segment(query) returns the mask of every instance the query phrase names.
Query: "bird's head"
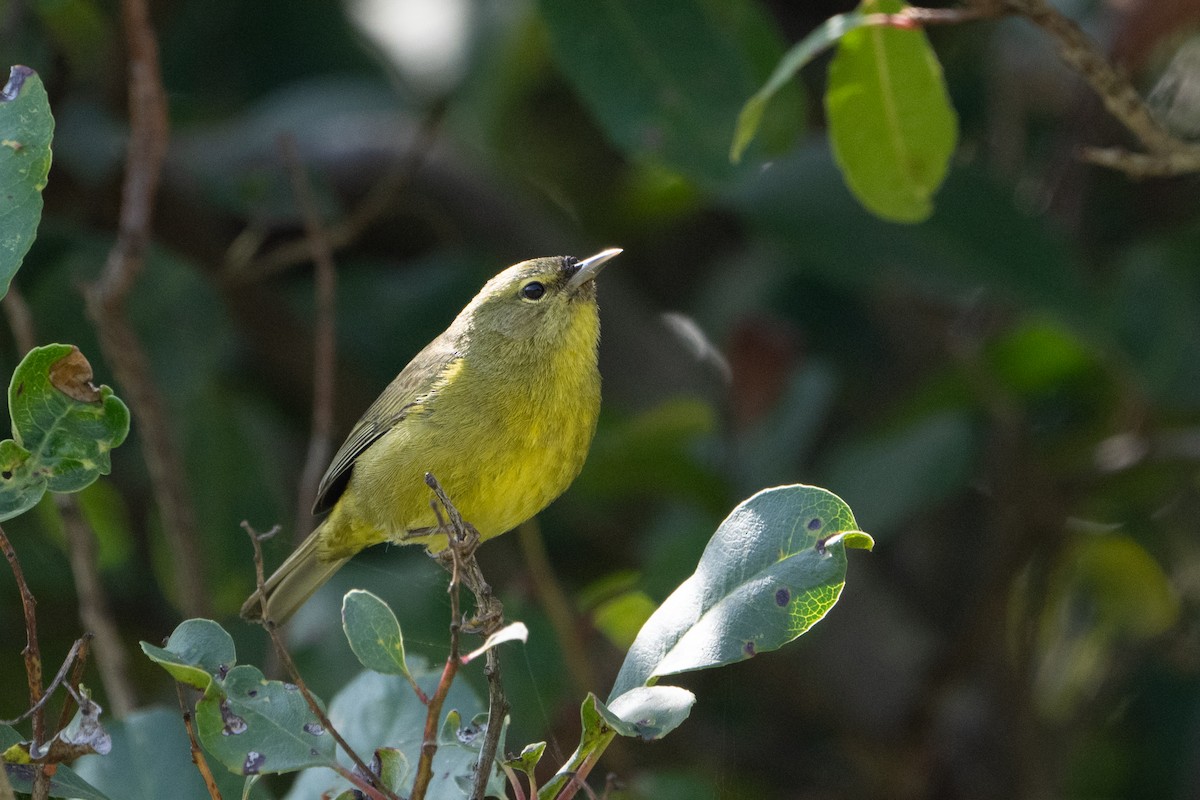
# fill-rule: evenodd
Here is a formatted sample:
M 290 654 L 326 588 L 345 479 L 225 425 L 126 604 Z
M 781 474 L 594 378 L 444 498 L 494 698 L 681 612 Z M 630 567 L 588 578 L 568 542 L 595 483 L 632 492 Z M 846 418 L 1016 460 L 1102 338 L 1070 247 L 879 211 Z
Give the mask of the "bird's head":
M 596 310 L 596 290 L 594 280 L 606 263 L 622 251 L 614 247 L 582 260 L 567 256 L 536 258 L 516 264 L 493 277 L 465 309 L 459 320 L 473 336 L 499 334 L 508 339 L 532 341 L 548 345 L 569 335 L 583 322 L 594 325 Z

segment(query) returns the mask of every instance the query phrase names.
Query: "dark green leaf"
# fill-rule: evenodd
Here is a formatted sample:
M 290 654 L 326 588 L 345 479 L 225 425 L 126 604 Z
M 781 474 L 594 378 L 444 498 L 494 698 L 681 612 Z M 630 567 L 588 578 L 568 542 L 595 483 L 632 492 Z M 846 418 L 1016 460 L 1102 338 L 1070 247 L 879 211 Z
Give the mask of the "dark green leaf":
M 236 654 L 232 638 L 217 622 L 205 619 L 189 619 L 180 624 L 172 634 L 164 648 L 141 642 L 141 648 L 150 659 L 164 668 L 176 680 L 190 685 L 202 691 L 206 691 L 214 678 L 223 676 L 236 664 Z
M 312 766 L 332 764 L 335 754 L 335 742 L 320 724 L 297 687 L 280 681 L 267 681 L 257 667 L 240 665 L 231 669 L 223 680 L 215 681 L 221 691 L 209 690 L 196 706 L 196 724 L 198 737 L 208 751 L 232 772 L 247 775 L 289 772 Z
M 871 538 L 860 531 L 849 507 L 835 495 L 817 487 L 795 485 L 765 490 L 742 502 L 720 525 L 706 547 L 694 574 L 681 584 L 645 624 L 625 659 L 609 699 L 615 698 L 636 687 L 652 684 L 659 676 L 740 661 L 790 642 L 820 620 L 835 604 L 844 586 L 846 567 L 845 547 L 872 547 Z
M 32 349 L 15 369 L 9 388 L 9 403 L 14 438 L 0 443 L 0 522 L 31 508 L 47 489 L 56 492 L 75 492 L 87 486 L 99 476 L 110 472 L 110 451 L 124 441 L 129 429 L 129 409 L 104 385 L 98 389 L 91 385 L 92 369 L 81 353 L 72 345 L 53 344 Z
M 565 0 L 542 0 L 540 4 L 559 65 L 609 136 L 625 152 L 660 162 L 702 183 L 721 183 L 736 172 L 726 156 L 738 110 L 769 72 L 783 50 L 780 37 L 757 4 L 736 0 L 655 0 L 609 0 L 590 4 Z M 800 127 L 799 89 L 791 89 L 775 110 L 789 117 L 792 132 Z
M 957 141 L 957 118 L 950 103 L 939 63 L 922 30 L 873 25 L 852 30 L 843 37 L 830 67 L 825 99 L 831 144 L 847 183 L 863 205 L 882 218 L 897 222 L 919 222 L 929 217 L 933 207 L 931 199 L 944 178 Z M 898 13 L 905 5 L 897 0 L 865 0 L 860 9 L 866 13 Z
M 345 594 L 343 599 L 342 618 L 343 629 L 351 648 L 365 668 L 384 674 L 409 675 L 405 659 L 404 641 L 399 623 L 395 615 L 386 603 L 371 592 L 355 589 Z
M 46 185 L 51 162 L 51 141 L 54 124 L 45 90 L 37 73 L 25 66 L 12 66 L 7 84 L 0 93 L 0 198 L 4 198 L 0 208 L 0 297 L 7 293 L 8 287 L 35 237 L 43 206 L 42 191 Z

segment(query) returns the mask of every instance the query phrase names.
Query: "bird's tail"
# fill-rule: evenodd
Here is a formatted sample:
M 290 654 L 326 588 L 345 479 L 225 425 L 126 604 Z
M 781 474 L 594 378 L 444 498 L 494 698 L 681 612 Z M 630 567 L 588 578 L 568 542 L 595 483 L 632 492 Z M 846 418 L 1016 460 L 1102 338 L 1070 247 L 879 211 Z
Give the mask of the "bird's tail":
M 241 616 L 248 619 L 270 618 L 277 625 L 286 622 L 349 558 L 322 559 L 319 554 L 318 537 L 325 523 L 306 538 L 301 544 L 265 582 L 263 591 L 257 591 L 248 598 L 241 608 Z

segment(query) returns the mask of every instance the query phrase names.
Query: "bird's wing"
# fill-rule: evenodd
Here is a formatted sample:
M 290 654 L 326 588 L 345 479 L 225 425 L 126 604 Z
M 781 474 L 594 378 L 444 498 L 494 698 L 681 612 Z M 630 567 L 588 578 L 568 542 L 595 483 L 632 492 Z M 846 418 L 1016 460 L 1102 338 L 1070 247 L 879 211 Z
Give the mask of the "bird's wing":
M 319 514 L 333 507 L 349 483 L 355 460 L 374 442 L 406 417 L 412 408 L 443 372 L 461 356 L 450 338 L 444 335 L 434 340 L 407 365 L 365 412 L 334 456 L 319 484 L 313 508 L 313 514 Z

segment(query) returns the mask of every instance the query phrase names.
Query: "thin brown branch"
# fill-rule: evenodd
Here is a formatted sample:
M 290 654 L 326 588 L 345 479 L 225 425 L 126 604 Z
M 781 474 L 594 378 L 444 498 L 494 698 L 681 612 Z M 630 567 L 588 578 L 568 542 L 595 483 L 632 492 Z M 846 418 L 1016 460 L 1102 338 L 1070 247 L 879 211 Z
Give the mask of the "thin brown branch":
M 20 562 L 14 549 L 4 530 L 0 526 L 0 545 L 13 573 L 22 602 L 27 641 L 22 653 L 24 661 L 30 698 L 30 706 L 35 709 L 33 720 L 33 747 L 38 747 L 45 742 L 45 717 L 41 702 L 43 696 L 42 663 L 38 639 L 36 615 L 36 601 L 25 579 Z
M 1087 162 L 1119 171 L 1134 179 L 1177 176 L 1190 173 L 1200 172 L 1200 147 L 1193 146 L 1188 149 L 1162 153 L 1147 154 L 1133 152 L 1117 148 L 1084 148 L 1081 154 L 1081 159 Z
M 328 235 L 318 209 L 309 177 L 300 157 L 295 138 L 287 133 L 279 138 L 279 145 L 285 166 L 289 174 L 297 206 L 303 219 L 310 256 L 316 268 L 315 279 L 316 313 L 314 329 L 313 378 L 313 413 L 306 459 L 301 476 L 295 520 L 295 536 L 297 541 L 307 535 L 310 526 L 302 524 L 309 519 L 322 472 L 329 460 L 332 450 L 334 395 L 336 368 L 336 271 Z
M 430 110 L 417 131 L 414 142 L 406 151 L 405 157 L 396 162 L 380 180 L 374 184 L 349 214 L 328 228 L 326 237 L 331 253 L 357 241 L 370 226 L 392 207 L 396 197 L 407 185 L 424 161 L 433 144 L 445 113 L 445 105 L 439 105 Z M 306 238 L 287 242 L 253 260 L 246 247 L 239 247 L 237 251 L 231 250 L 226 260 L 226 272 L 234 281 L 248 281 L 259 280 L 310 260 L 313 254 L 311 244 Z
M 192 711 L 184 696 L 184 684 L 176 682 L 176 688 L 179 705 L 186 731 L 188 736 L 192 761 L 200 773 L 210 796 L 211 800 L 222 800 L 222 796 L 216 784 L 215 778 L 204 756 L 197 738 L 192 716 Z
M 67 673 L 77 657 L 80 650 L 84 645 L 85 639 L 81 638 L 73 644 L 60 668 L 37 702 L 19 716 L 11 720 L 0 720 L 0 725 L 14 725 L 28 718 L 38 712 L 46 703 L 49 698 L 67 677 Z
M 348 756 L 357 768 L 387 800 L 400 800 L 391 790 L 379 783 L 379 777 L 348 744 L 333 724 L 303 679 L 273 619 L 268 618 L 265 607 L 263 617 L 257 620 L 270 636 L 276 653 L 289 676 L 322 726 Z M 262 597 L 266 597 L 262 547 L 261 542 L 279 532 L 279 525 L 260 535 L 248 522 L 243 521 L 242 526 L 249 536 L 253 547 L 257 589 Z
M 1011 11 L 1027 18 L 1054 39 L 1060 58 L 1086 81 L 1099 95 L 1108 111 L 1136 136 L 1151 153 L 1170 153 L 1187 145 L 1174 137 L 1160 126 L 1129 79 L 1111 64 L 1095 42 L 1074 22 L 1049 5 L 1045 0 L 1004 0 L 1005 6 Z
M 75 495 L 54 493 L 54 501 L 64 523 L 71 566 L 79 600 L 81 621 L 85 629 L 91 631 L 97 637 L 98 663 L 110 710 L 116 718 L 123 717 L 135 707 L 135 695 L 128 679 L 126 655 L 110 610 L 99 572 L 95 534 L 83 516 Z M 36 346 L 37 337 L 32 315 L 27 303 L 17 287 L 12 285 L 3 301 L 3 308 L 21 353 L 27 353 Z
M 182 609 L 190 616 L 205 616 L 209 605 L 204 585 L 198 533 L 180 455 L 171 435 L 165 405 L 152 378 L 146 354 L 125 313 L 125 302 L 143 266 L 151 235 L 152 212 L 168 138 L 168 119 L 165 93 L 161 80 L 157 44 L 145 0 L 122 0 L 122 16 L 128 54 L 130 134 L 118 221 L 118 234 L 99 279 L 86 289 L 87 311 L 96 328 L 102 349 L 137 417 L 139 437 L 174 564 Z
M 68 686 L 80 686 L 86 666 L 93 634 L 85 633 L 80 640 L 81 644 L 76 657 L 76 662 L 69 681 Z M 71 702 L 64 702 L 60 715 L 57 729 L 61 731 L 68 725 L 73 715 Z
M 385 794 L 378 788 L 360 775 L 340 764 L 337 764 L 332 768 L 345 779 L 354 785 L 360 792 L 373 800 L 383 800 L 394 795 L 389 794 Z
M 898 27 L 918 27 L 941 24 L 952 24 L 1011 15 L 1021 15 L 1052 37 L 1061 60 L 1084 80 L 1099 96 L 1109 113 L 1131 132 L 1149 152 L 1139 153 L 1117 148 L 1085 148 L 1080 155 L 1084 161 L 1123 172 L 1132 178 L 1165 177 L 1200 172 L 1200 146 L 1176 137 L 1160 125 L 1128 77 L 1111 63 L 1097 44 L 1074 22 L 1044 0 L 975 0 L 970 5 L 960 8 L 941 9 L 910 7 L 897 14 L 879 14 L 876 23 Z
M 492 773 L 492 765 L 496 758 L 500 737 L 504 727 L 504 721 L 510 708 L 503 689 L 498 647 L 493 647 L 488 650 L 485 674 L 488 683 L 489 707 L 484 741 L 479 755 L 471 798 L 475 800 L 484 800 L 488 781 Z
M 35 751 L 46 741 L 45 720 L 45 710 L 42 704 L 44 694 L 42 688 L 42 662 L 38 640 L 36 616 L 36 601 L 26 582 L 20 562 L 14 549 L 4 530 L 0 526 L 0 546 L 12 570 L 22 602 L 27 641 L 23 654 L 31 705 L 34 709 L 33 717 L 31 751 Z M 38 767 L 34 773 L 32 797 L 36 800 L 45 800 L 49 795 L 49 777 L 44 768 Z
M 80 618 L 84 629 L 95 635 L 96 661 L 111 713 L 121 719 L 136 708 L 136 696 L 129 678 L 126 650 L 122 645 L 118 628 L 115 623 L 98 569 L 99 558 L 95 533 L 83 515 L 78 500 L 72 495 L 54 494 L 54 502 L 63 520 L 68 547 L 68 553 L 78 596 Z
M 448 589 L 450 604 L 450 651 L 437 686 L 429 700 L 423 733 L 422 745 L 410 800 L 424 800 L 433 776 L 432 761 L 438 747 L 437 737 L 442 707 L 460 665 L 459 643 L 461 624 L 459 589 L 464 545 L 469 539 L 469 532 L 458 511 L 450 502 L 433 476 L 427 472 L 426 481 L 441 501 L 450 519 L 450 528 L 446 526 L 438 507 L 434 505 L 440 529 L 445 530 L 449 541 L 448 552 L 451 559 L 451 578 Z
M 478 535 L 462 516 L 433 475 L 427 472 L 425 479 L 450 521 L 450 527 L 446 526 L 438 506 L 434 505 L 440 528 L 447 534 L 452 563 L 450 589 L 452 622 L 450 659 L 454 661 L 457 671 L 460 617 L 458 592 L 460 584 L 467 586 L 475 596 L 476 614 L 470 625 L 486 637 L 503 625 L 503 609 L 482 574 L 475 557 Z M 485 671 L 489 689 L 489 708 L 484 739 L 477 765 L 471 796 L 472 800 L 483 800 L 509 707 L 503 688 L 497 647 L 488 649 Z M 431 702 L 426 722 L 426 742 L 430 737 L 430 731 L 436 734 L 440 706 L 435 710 Z M 451 672 L 449 661 L 442 677 L 448 691 L 447 673 Z M 413 800 L 419 799 L 414 787 Z

